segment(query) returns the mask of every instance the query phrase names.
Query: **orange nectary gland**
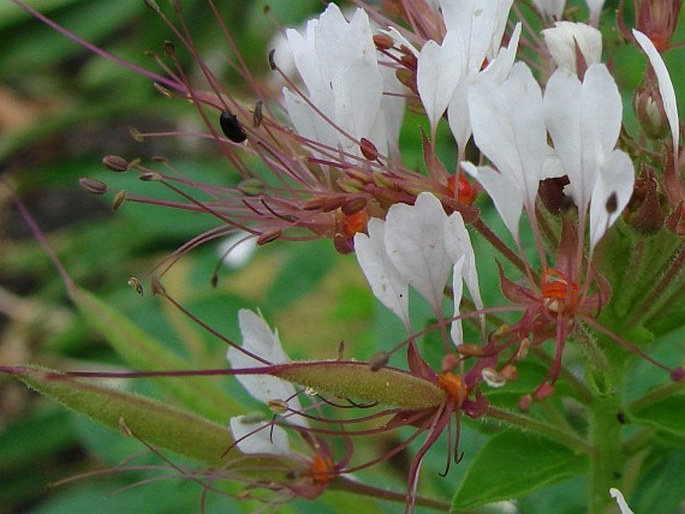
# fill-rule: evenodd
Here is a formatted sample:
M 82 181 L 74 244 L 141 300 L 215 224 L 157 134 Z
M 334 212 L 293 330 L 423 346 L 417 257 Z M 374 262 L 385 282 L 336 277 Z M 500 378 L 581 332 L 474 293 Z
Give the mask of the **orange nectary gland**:
M 471 184 L 462 172 L 458 175 L 450 175 L 447 180 L 447 185 L 452 195 L 456 194 L 458 202 L 463 204 L 470 205 L 475 201 L 476 196 L 475 191 Z
M 313 458 L 310 470 L 311 470 L 311 477 L 315 485 L 326 485 L 331 482 L 335 475 L 335 468 L 331 459 L 319 453 L 316 453 Z
M 365 232 L 369 218 L 368 214 L 366 210 L 362 210 L 350 215 L 345 215 L 341 223 L 344 234 L 349 238 L 353 238 L 356 233 Z
M 562 302 L 567 305 L 574 303 L 578 293 L 578 286 L 574 283 L 570 283 L 566 275 L 554 269 L 546 268 L 543 272 L 541 283 L 541 289 L 543 300 L 557 300 Z
M 437 375 L 438 382 L 440 386 L 453 400 L 457 406 L 461 405 L 466 397 L 467 391 L 465 383 L 462 380 L 460 375 L 455 374 L 448 372 L 442 372 Z

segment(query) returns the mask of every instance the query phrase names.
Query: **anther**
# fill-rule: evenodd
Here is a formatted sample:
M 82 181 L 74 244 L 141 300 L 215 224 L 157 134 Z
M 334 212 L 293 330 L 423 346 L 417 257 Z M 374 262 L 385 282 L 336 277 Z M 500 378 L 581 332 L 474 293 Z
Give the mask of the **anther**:
M 99 195 L 103 194 L 107 192 L 107 185 L 104 183 L 98 180 L 90 178 L 79 178 L 79 184 L 87 191 L 93 194 Z
M 117 210 L 118 210 L 126 199 L 127 195 L 128 194 L 126 190 L 120 190 L 116 195 L 112 203 L 112 209 L 116 211 Z
M 127 282 L 130 286 L 134 287 L 139 296 L 143 296 L 144 294 L 144 290 L 142 285 L 139 280 L 135 277 L 130 277 Z
M 268 405 L 269 409 L 275 414 L 281 415 L 286 413 L 288 410 L 288 406 L 286 402 L 282 400 L 274 399 L 276 400 L 269 400 Z
M 115 172 L 126 172 L 129 168 L 129 163 L 123 158 L 119 156 L 113 155 L 108 155 L 102 158 L 102 164 L 108 169 Z

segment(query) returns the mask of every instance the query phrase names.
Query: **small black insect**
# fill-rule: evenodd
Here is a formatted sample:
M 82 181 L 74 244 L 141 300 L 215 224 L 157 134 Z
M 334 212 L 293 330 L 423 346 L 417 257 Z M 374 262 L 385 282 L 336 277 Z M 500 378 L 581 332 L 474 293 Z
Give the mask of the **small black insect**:
M 228 139 L 236 143 L 242 143 L 248 138 L 236 116 L 228 110 L 221 111 L 221 113 L 219 121 L 222 131 Z

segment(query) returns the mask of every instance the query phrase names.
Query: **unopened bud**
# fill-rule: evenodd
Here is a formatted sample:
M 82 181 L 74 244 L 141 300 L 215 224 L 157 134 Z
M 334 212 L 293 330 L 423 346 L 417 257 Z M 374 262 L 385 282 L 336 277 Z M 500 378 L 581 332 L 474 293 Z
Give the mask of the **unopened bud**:
M 647 136 L 655 140 L 660 140 L 670 134 L 670 127 L 658 86 L 657 80 L 652 69 L 649 67 L 642 82 L 636 91 L 633 100 L 633 107 L 642 128 Z

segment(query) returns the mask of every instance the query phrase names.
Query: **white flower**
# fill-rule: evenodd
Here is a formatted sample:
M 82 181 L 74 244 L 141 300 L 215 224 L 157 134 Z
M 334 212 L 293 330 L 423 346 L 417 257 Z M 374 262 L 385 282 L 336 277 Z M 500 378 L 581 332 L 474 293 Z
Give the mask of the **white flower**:
M 565 21 L 555 22 L 555 27 L 542 30 L 542 34 L 552 57 L 558 68 L 567 68 L 577 74 L 577 68 L 576 47 L 581 52 L 587 66 L 601 61 L 602 45 L 602 36 L 600 31 L 593 27 L 584 23 L 577 23 Z
M 460 214 L 456 212 L 448 217 L 438 199 L 430 193 L 421 193 L 413 206 L 395 203 L 389 210 L 385 221 L 372 219 L 368 226 L 369 235 L 358 233 L 355 237 L 355 250 L 360 265 L 376 297 L 405 323 L 406 329 L 410 331 L 408 307 L 408 286 L 410 285 L 428 301 L 436 312 L 441 312 L 443 294 L 450 272 L 454 272 L 454 300 L 456 313 L 461 299 L 461 281 L 465 281 L 473 299 L 478 307 L 482 307 L 475 264 L 475 258 L 469 237 Z M 453 325 L 452 329 L 455 344 L 461 344 L 460 328 Z
M 647 56 L 656 76 L 659 90 L 671 131 L 674 156 L 677 157 L 678 153 L 679 131 L 679 122 L 676 98 L 672 81 L 664 62 L 655 46 L 645 34 L 633 29 L 633 34 L 639 44 Z
M 598 27 L 599 25 L 599 20 L 600 16 L 605 0 L 586 0 L 589 9 L 590 15 L 590 22 L 593 26 Z
M 554 17 L 557 19 L 561 18 L 566 4 L 566 0 L 533 0 L 533 4 L 543 13 L 550 17 Z
M 633 163 L 625 152 L 615 149 L 620 130 L 622 117 L 622 102 L 615 82 L 603 64 L 593 64 L 587 69 L 582 84 L 575 75 L 566 69 L 558 69 L 549 80 L 544 97 L 545 121 L 561 164 L 569 179 L 572 192 L 582 221 L 590 205 L 590 242 L 592 249 L 618 217 L 627 204 L 632 194 L 634 179 Z M 613 205 L 611 210 L 607 208 L 608 202 Z
M 308 95 L 306 100 L 287 88 L 283 91 L 287 111 L 298 133 L 318 143 L 342 150 L 353 155 L 360 155 L 359 140 L 363 137 L 372 141 L 381 154 L 387 154 L 389 148 L 395 147 L 399 128 L 398 120 L 403 109 L 403 101 L 395 97 L 389 97 L 383 92 L 399 90 L 399 83 L 392 73 L 380 70 L 368 15 L 361 9 L 357 9 L 348 23 L 338 7 L 331 3 L 320 17 L 309 21 L 304 34 L 290 28 L 286 33 L 289 47 L 300 75 L 306 87 Z
M 480 80 L 473 86 L 469 95 L 469 107 L 476 145 L 495 165 L 498 171 L 488 166 L 477 167 L 465 161 L 461 166 L 482 185 L 491 197 L 498 212 L 515 239 L 519 241 L 519 220 L 523 207 L 533 216 L 539 181 L 547 176 L 547 170 L 554 167 L 544 165 L 548 154 L 543 114 L 542 93 L 529 68 L 523 63 L 517 63 L 513 67 L 508 78 L 502 83 L 490 80 Z
M 447 32 L 441 46 L 433 41 L 426 42 L 418 58 L 417 85 L 419 94 L 430 121 L 433 134 L 439 120 L 447 109 L 450 127 L 461 152 L 471 136 L 468 112 L 468 90 L 479 75 L 488 71 L 493 75 L 504 77 L 512 66 L 520 34 L 520 24 L 516 27 L 507 49 L 499 49 L 513 0 L 470 0 L 459 2 L 441 0 L 440 4 Z M 489 64 L 483 71 L 484 64 Z
M 622 514 L 635 514 L 630 508 L 627 503 L 621 491 L 613 487 L 609 489 L 609 493 L 616 501 Z
M 239 449 L 245 453 L 271 453 L 288 454 L 287 435 L 283 429 L 264 421 L 252 422 L 242 416 L 231 418 L 231 429 Z M 280 364 L 289 362 L 289 357 L 284 352 L 276 332 L 272 332 L 269 326 L 262 317 L 249 310 L 243 309 L 238 313 L 239 325 L 243 340 L 242 348 L 248 352 L 263 359 L 270 364 Z M 238 375 L 237 378 L 250 395 L 259 401 L 266 404 L 273 400 L 285 401 L 291 409 L 299 411 L 301 407 L 293 385 L 276 377 L 264 374 Z M 269 365 L 231 346 L 228 351 L 227 358 L 233 368 L 254 368 Z M 294 414 L 283 416 L 291 424 L 307 427 L 308 423 L 305 417 Z M 270 436 L 271 431 L 274 435 Z

